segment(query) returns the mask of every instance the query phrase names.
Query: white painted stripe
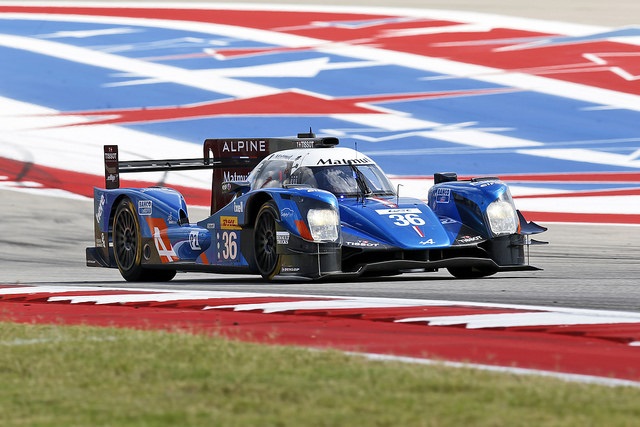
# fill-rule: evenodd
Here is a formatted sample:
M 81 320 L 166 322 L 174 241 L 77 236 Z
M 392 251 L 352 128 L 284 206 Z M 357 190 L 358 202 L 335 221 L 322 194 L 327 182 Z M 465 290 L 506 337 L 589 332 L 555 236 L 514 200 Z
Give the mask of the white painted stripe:
M 39 285 L 33 286 L 30 285 L 26 286 L 22 286 L 0 287 L 0 295 L 10 295 L 14 294 L 18 295 L 22 294 L 27 295 L 38 293 L 57 293 L 70 292 L 84 291 L 88 292 L 95 291 L 115 290 L 110 288 L 89 287 L 83 286 L 61 286 Z M 125 290 L 121 288 L 119 290 Z
M 339 120 L 357 123 L 363 126 L 397 132 L 409 132 L 414 136 L 437 139 L 453 143 L 485 149 L 499 149 L 543 146 L 540 142 L 470 129 L 462 129 L 444 125 L 440 123 L 422 120 L 405 116 L 405 113 L 395 111 L 395 114 L 335 114 L 330 116 Z M 381 140 L 374 137 L 359 135 L 360 139 L 376 142 Z M 391 152 L 392 155 L 416 155 L 413 151 L 409 152 L 404 151 L 400 152 Z M 379 152 L 375 155 L 389 155 L 389 152 Z M 393 111 L 388 106 L 381 111 Z
M 89 198 L 65 190 L 52 188 L 45 188 L 40 185 L 27 185 L 23 182 L 18 182 L 8 181 L 6 182 L 0 182 L 0 189 L 32 194 L 39 196 L 55 197 L 86 201 Z
M 535 198 L 517 199 L 515 203 L 518 209 L 525 211 L 579 213 L 591 213 L 619 215 L 617 214 L 636 215 L 640 214 L 640 196 L 591 196 L 587 197 L 567 197 Z
M 467 329 L 480 329 L 485 328 L 537 326 L 566 325 L 607 324 L 629 323 L 629 318 L 622 316 L 604 316 L 580 314 L 549 312 L 527 312 L 525 313 L 481 314 L 472 315 L 420 317 L 408 318 L 396 320 L 399 323 L 426 323 L 431 326 L 442 326 L 465 325 Z
M 569 308 L 461 301 L 365 297 L 354 297 L 319 295 L 242 292 L 152 289 L 136 288 L 63 286 L 32 286 L 0 288 L 0 295 L 46 293 L 60 294 L 49 298 L 50 302 L 69 301 L 76 303 L 86 303 L 93 302 L 101 304 L 124 302 L 162 302 L 198 299 L 247 298 L 299 298 L 299 301 L 257 304 L 209 305 L 206 309 L 232 308 L 238 311 L 262 310 L 266 313 L 274 313 L 291 310 L 321 310 L 359 308 L 446 307 L 490 308 L 522 310 L 526 313 L 482 314 L 476 315 L 420 317 L 403 319 L 398 322 L 437 322 L 441 325 L 450 325 L 470 323 L 484 327 L 495 327 L 495 325 L 530 326 L 555 324 L 560 319 L 569 324 L 640 323 L 640 312 L 634 312 Z M 122 291 L 122 294 L 106 295 L 65 296 L 64 292 L 77 292 L 80 291 L 92 292 L 109 291 Z M 131 294 L 132 291 L 146 292 L 142 294 Z M 526 322 L 527 316 L 535 320 Z
M 576 149 L 525 149 L 517 150 L 518 154 L 523 154 L 547 158 L 565 160 L 595 164 L 600 164 L 623 167 L 634 168 L 640 168 L 640 161 L 633 156 L 622 154 L 609 153 L 602 151 L 574 148 Z
M 506 374 L 539 376 L 553 378 L 569 382 L 573 382 L 616 387 L 629 387 L 640 388 L 640 382 L 636 381 L 579 374 L 575 374 L 522 368 L 497 366 L 481 364 L 446 361 L 399 356 L 369 353 L 345 352 L 347 354 L 366 358 L 373 361 L 381 361 L 410 363 L 434 366 L 441 366 L 455 368 L 467 368 Z
M 70 123 L 78 123 L 87 122 L 85 118 L 77 116 L 65 117 L 56 116 L 58 111 L 6 98 L 0 97 L 0 146 L 0 157 L 57 168 L 95 175 L 99 175 L 104 169 L 102 154 L 103 146 L 118 141 L 121 160 L 198 157 L 203 154 L 198 141 L 192 143 L 164 137 L 112 125 L 66 127 L 58 128 L 47 128 L 54 126 L 63 126 Z M 211 189 L 211 171 L 173 172 L 168 176 L 167 183 L 205 189 Z M 136 174 L 132 179 L 158 181 L 164 176 L 160 173 L 152 173 Z M 33 128 L 36 119 L 38 128 Z
M 189 300 L 207 300 L 213 298 L 247 298 L 256 297 L 261 295 L 251 293 L 217 292 L 213 293 L 208 291 L 163 291 L 165 292 L 134 294 L 98 295 L 74 296 L 55 296 L 48 299 L 48 301 L 53 302 L 68 301 L 72 304 L 89 303 L 95 303 L 96 305 L 122 303 L 151 302 L 165 302 Z
M 245 304 L 231 305 L 209 306 L 204 309 L 234 309 L 234 311 L 251 311 L 260 310 L 266 313 L 274 313 L 297 310 L 318 310 L 372 308 L 384 308 L 405 307 L 410 306 L 400 300 L 392 300 L 377 302 L 364 301 L 357 299 L 340 299 L 331 301 L 319 300 L 305 300 L 293 302 L 280 302 L 256 304 Z
M 15 49 L 19 49 L 76 63 L 95 67 L 106 68 L 145 77 L 224 94 L 234 97 L 262 96 L 281 92 L 280 89 L 246 82 L 241 80 L 225 77 L 215 72 L 206 73 L 150 62 L 102 52 L 96 50 L 79 47 L 59 42 L 11 35 L 0 35 L 0 45 Z

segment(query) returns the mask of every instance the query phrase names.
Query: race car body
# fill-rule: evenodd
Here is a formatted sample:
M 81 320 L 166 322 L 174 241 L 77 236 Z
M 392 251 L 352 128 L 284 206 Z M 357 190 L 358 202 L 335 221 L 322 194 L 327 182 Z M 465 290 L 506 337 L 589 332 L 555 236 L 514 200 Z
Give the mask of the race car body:
M 536 242 L 529 237 L 546 229 L 524 219 L 515 207 L 507 186 L 497 178 L 487 177 L 461 181 L 452 173 L 435 173 L 435 185 L 428 191 L 427 199 L 400 196 L 389 180 L 372 159 L 352 149 L 337 147 L 337 138 L 318 138 L 311 134 L 302 134 L 295 138 L 238 139 L 209 139 L 205 141 L 203 159 L 120 162 L 116 146 L 105 146 L 105 189 L 94 189 L 95 247 L 87 248 L 87 265 L 118 268 L 125 279 L 130 281 L 169 280 L 179 271 L 197 271 L 258 274 L 268 280 L 287 277 L 316 279 L 398 274 L 407 271 L 435 271 L 444 268 L 458 278 L 482 277 L 501 271 L 538 269 L 528 264 L 528 245 Z M 175 190 L 163 187 L 139 188 L 119 188 L 119 173 L 185 169 L 213 169 L 211 214 L 201 221 L 191 223 L 184 198 Z

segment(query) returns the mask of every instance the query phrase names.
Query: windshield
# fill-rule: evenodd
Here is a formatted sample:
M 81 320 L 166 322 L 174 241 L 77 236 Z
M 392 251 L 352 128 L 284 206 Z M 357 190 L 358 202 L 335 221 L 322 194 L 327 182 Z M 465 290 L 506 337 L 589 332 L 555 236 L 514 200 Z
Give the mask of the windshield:
M 363 165 L 339 165 L 312 167 L 301 167 L 292 174 L 290 182 L 292 184 L 307 185 L 328 191 L 338 196 L 352 197 L 350 196 L 362 196 L 363 192 L 372 195 L 395 195 L 393 187 L 389 180 L 375 164 L 367 164 Z M 360 188 L 358 184 L 356 169 L 364 181 L 366 188 Z
M 285 160 L 273 160 L 260 163 L 247 179 L 252 182 L 252 189 L 268 188 L 273 187 L 283 187 L 283 185 L 289 183 L 292 162 Z

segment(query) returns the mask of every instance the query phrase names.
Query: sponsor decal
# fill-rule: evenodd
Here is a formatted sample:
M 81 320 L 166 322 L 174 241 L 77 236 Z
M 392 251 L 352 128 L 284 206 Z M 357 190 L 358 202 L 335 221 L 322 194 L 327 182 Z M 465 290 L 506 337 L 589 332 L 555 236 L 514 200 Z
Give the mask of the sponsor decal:
M 366 157 L 351 159 L 319 159 L 316 165 L 339 165 L 360 164 L 365 164 L 374 163 L 370 159 Z
M 496 180 L 488 181 L 471 182 L 472 187 L 473 186 L 476 186 L 482 188 L 488 187 L 499 183 L 497 179 Z
M 97 239 L 95 239 L 95 243 L 97 248 L 106 248 L 106 244 L 105 235 L 104 233 L 101 233 L 101 237 Z
M 266 140 L 238 140 L 236 141 L 225 141 L 223 147 L 223 152 L 229 152 L 233 153 L 242 152 L 266 152 Z
M 288 154 L 277 153 L 272 155 L 271 154 L 270 160 L 288 160 L 292 158 L 292 155 Z
M 479 241 L 483 239 L 482 236 L 464 236 L 457 239 L 455 240 L 459 243 L 465 244 L 467 243 L 471 243 Z
M 297 148 L 313 148 L 314 146 L 314 142 L 312 141 L 298 141 L 296 144 Z
M 445 225 L 448 224 L 454 224 L 459 222 L 451 218 L 446 217 L 448 218 L 443 218 L 440 220 L 441 224 Z
M 430 245 L 435 244 L 435 242 L 434 240 L 430 238 L 430 239 L 422 241 L 419 242 L 420 245 Z
M 286 231 L 278 231 L 277 230 L 276 235 L 277 244 L 282 245 L 288 245 L 290 236 L 290 233 Z
M 380 245 L 379 243 L 366 240 L 358 240 L 356 241 L 345 241 L 344 244 L 349 246 L 360 247 L 376 247 Z
M 290 208 L 283 208 L 280 213 L 282 219 L 293 217 L 295 215 L 294 211 Z
M 220 219 L 220 228 L 228 230 L 228 229 L 237 230 L 241 229 L 240 225 L 239 227 L 238 217 L 234 216 L 221 216 Z
M 417 214 L 422 213 L 420 209 L 416 208 L 396 208 L 394 209 L 376 209 L 376 212 L 381 215 L 400 214 Z
M 201 247 L 199 243 L 199 235 L 198 231 L 194 231 L 196 230 L 190 232 L 189 237 L 189 244 L 191 249 L 195 251 L 201 250 Z
M 174 218 L 171 211 L 167 217 L 167 223 L 170 224 L 177 224 L 177 222 Z
M 450 202 L 450 198 L 451 190 L 448 188 L 439 188 L 436 190 L 435 199 L 436 203 L 448 203 Z
M 104 162 L 105 170 L 106 184 L 108 188 L 119 188 L 118 165 L 118 157 L 117 146 L 113 145 L 105 145 L 104 148 Z
M 248 174 L 238 174 L 237 172 L 223 171 L 223 181 L 246 181 L 248 178 Z M 229 189 L 225 190 L 226 191 Z
M 281 268 L 281 272 L 285 273 L 288 272 L 296 272 L 300 271 L 300 267 L 284 266 Z
M 139 200 L 138 203 L 138 214 L 142 216 L 148 216 L 152 215 L 153 206 L 153 202 L 150 200 Z
M 241 202 L 234 202 L 233 205 L 233 209 L 235 213 L 243 213 L 244 209 L 244 205 L 243 201 L 239 201 Z
M 98 209 L 96 215 L 96 219 L 99 224 L 100 222 L 103 214 L 105 203 L 106 205 L 106 199 L 104 195 L 101 195 L 99 204 Z

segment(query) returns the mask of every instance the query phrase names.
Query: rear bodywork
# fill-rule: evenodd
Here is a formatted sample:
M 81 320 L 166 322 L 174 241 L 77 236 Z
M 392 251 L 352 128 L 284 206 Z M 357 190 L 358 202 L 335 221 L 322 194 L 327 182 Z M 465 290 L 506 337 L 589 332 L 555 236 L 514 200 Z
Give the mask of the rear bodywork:
M 175 271 L 260 274 L 267 279 L 290 277 L 314 279 L 396 274 L 408 271 L 435 271 L 444 267 L 457 277 L 482 277 L 501 271 L 538 269 L 529 265 L 528 246 L 536 242 L 529 237 L 546 229 L 526 221 L 515 209 L 507 185 L 494 177 L 460 181 L 453 173 L 437 174 L 426 200 L 389 194 L 376 195 L 365 191 L 353 197 L 346 197 L 289 179 L 275 186 L 257 186 L 261 168 L 278 159 L 288 159 L 298 168 L 309 153 L 339 153 L 337 138 L 316 138 L 313 134 L 304 134 L 294 138 L 238 139 L 210 139 L 205 141 L 203 158 L 193 159 L 121 162 L 118 158 L 117 146 L 105 146 L 105 189 L 94 189 L 94 214 L 95 246 L 87 248 L 87 265 L 119 268 L 127 280 L 168 280 Z M 183 196 L 169 187 L 119 188 L 119 173 L 131 172 L 212 169 L 212 191 L 211 212 L 207 218 L 193 222 Z M 343 150 L 339 162 L 375 164 L 372 160 L 356 153 L 357 159 L 346 159 Z M 129 270 L 125 256 L 133 256 L 134 275 Z M 122 218 L 135 219 L 131 225 Z

